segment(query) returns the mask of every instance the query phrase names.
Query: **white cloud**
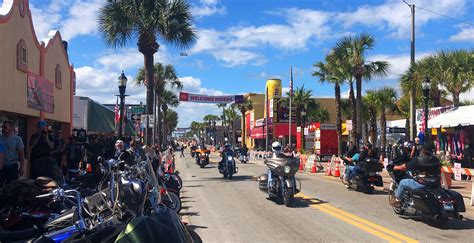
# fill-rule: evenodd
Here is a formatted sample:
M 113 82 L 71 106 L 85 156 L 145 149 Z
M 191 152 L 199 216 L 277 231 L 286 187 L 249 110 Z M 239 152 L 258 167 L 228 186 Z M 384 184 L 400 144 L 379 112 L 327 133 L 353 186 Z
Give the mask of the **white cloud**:
M 13 2 L 13 0 L 3 0 L 3 3 L 0 8 L 0 14 L 2 15 L 6 15 L 10 10 L 12 6 Z
M 409 8 L 406 4 L 399 0 L 387 0 L 386 2 L 380 5 L 365 5 L 358 8 L 354 11 L 342 12 L 337 14 L 336 20 L 342 22 L 345 27 L 347 28 L 357 24 L 361 24 L 376 27 L 380 29 L 387 29 L 391 32 L 390 35 L 397 38 L 409 38 L 411 25 L 410 24 L 411 13 Z M 466 8 L 465 0 L 454 0 L 436 1 L 435 5 L 432 0 L 419 0 L 414 3 L 418 7 L 425 7 L 430 9 L 431 11 L 450 16 L 457 16 L 463 14 Z M 419 8 L 416 8 L 416 28 L 418 29 L 429 21 L 442 18 L 442 16 L 436 15 Z
M 386 79 L 394 79 L 398 80 L 403 73 L 409 68 L 410 64 L 410 54 L 387 55 L 385 54 L 379 54 L 377 55 L 372 55 L 367 57 L 368 62 L 369 61 L 386 61 L 390 64 L 390 68 L 388 76 Z M 415 53 L 415 60 L 418 60 L 431 54 L 432 53 L 426 52 L 424 53 Z
M 449 39 L 449 40 L 454 41 L 459 41 L 474 42 L 474 27 L 470 27 L 465 26 L 461 27 L 461 31 L 455 35 L 451 36 Z
M 218 14 L 218 15 L 222 15 L 226 13 L 226 8 L 219 3 L 219 0 L 202 0 L 198 3 L 200 4 L 195 4 L 191 5 L 191 10 L 193 17 L 198 18 L 215 15 Z
M 471 90 L 464 93 L 461 93 L 460 96 L 460 100 L 463 101 L 474 101 L 474 88 L 471 89 Z

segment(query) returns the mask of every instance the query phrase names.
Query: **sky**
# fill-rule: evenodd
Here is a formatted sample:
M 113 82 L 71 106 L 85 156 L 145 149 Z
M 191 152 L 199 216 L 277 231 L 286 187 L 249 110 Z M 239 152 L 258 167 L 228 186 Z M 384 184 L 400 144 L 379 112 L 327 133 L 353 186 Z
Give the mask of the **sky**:
M 198 40 L 187 50 L 178 49 L 174 46 L 159 41 L 160 47 L 155 56 L 155 62 L 173 65 L 187 92 L 211 95 L 254 93 L 264 93 L 267 78 L 281 78 L 285 92 L 289 87 L 290 66 L 293 66 L 294 85 L 311 89 L 314 97 L 334 97 L 334 90 L 331 85 L 319 83 L 311 74 L 314 70 L 313 64 L 322 60 L 340 38 L 364 32 L 374 35 L 376 46 L 367 53 L 367 59 L 373 61 L 388 61 L 391 65 L 388 77 L 364 82 L 364 90 L 390 86 L 399 90 L 398 78 L 408 67 L 410 60 L 410 43 L 411 15 L 410 8 L 400 0 L 191 0 L 190 4 Z M 47 39 L 51 29 L 60 31 L 62 38 L 69 42 L 68 54 L 77 76 L 77 95 L 87 96 L 101 103 L 115 103 L 118 90 L 117 79 L 123 69 L 128 78 L 127 95 L 126 103 L 145 102 L 146 93 L 144 86 L 136 86 L 134 82 L 138 69 L 143 66 L 143 56 L 137 51 L 136 41 L 132 41 L 125 47 L 117 49 L 108 47 L 98 31 L 97 13 L 106 0 L 30 0 L 33 22 L 39 40 Z M 416 4 L 416 60 L 441 50 L 470 49 L 474 47 L 474 0 L 407 0 L 408 4 Z M 221 110 L 211 104 L 181 103 L 177 110 L 179 117 L 179 127 L 187 127 L 193 120 L 200 121 L 205 114 L 220 114 Z M 460 97 L 469 100 L 474 99 L 474 89 Z M 5 10 L 13 0 L 0 0 Z M 348 95 L 348 87 L 344 86 L 342 90 L 344 96 Z M 180 56 L 183 51 L 188 56 Z

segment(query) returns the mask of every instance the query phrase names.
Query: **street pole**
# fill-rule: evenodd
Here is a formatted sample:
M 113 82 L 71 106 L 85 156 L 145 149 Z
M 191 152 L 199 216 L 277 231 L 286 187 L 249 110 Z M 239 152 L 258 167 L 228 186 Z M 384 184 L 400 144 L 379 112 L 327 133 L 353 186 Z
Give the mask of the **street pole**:
M 127 82 L 127 79 L 125 75 L 123 70 L 122 72 L 118 79 L 119 85 L 119 91 L 120 105 L 119 122 L 119 126 L 118 135 L 119 139 L 122 139 L 123 135 L 123 124 L 124 116 L 125 98 L 125 94 Z
M 415 122 L 416 117 L 415 102 L 416 89 L 413 84 L 413 86 L 410 91 L 410 140 L 413 141 L 416 136 L 416 120 Z M 411 57 L 410 62 L 412 68 L 415 63 L 415 4 L 408 4 L 405 0 L 404 3 L 408 5 L 410 7 L 411 11 Z
M 227 143 L 226 142 L 226 128 L 225 123 L 226 125 L 225 118 L 225 111 L 226 105 L 224 102 L 223 107 L 223 119 L 222 123 L 223 133 L 223 144 Z
M 289 144 L 290 148 L 292 148 L 291 139 L 292 133 L 291 135 L 292 121 L 292 104 L 293 86 L 292 68 L 292 66 L 290 66 L 290 89 L 289 106 Z
M 268 122 L 268 88 L 269 87 L 266 87 L 265 98 L 265 151 L 268 152 L 269 142 Z
M 422 83 L 422 87 L 424 99 L 424 125 L 425 125 L 424 129 L 425 143 L 427 143 L 431 142 L 431 132 L 429 128 L 428 127 L 428 122 L 429 114 L 428 107 L 428 103 L 430 88 L 430 81 L 428 77 L 426 76 L 423 81 Z

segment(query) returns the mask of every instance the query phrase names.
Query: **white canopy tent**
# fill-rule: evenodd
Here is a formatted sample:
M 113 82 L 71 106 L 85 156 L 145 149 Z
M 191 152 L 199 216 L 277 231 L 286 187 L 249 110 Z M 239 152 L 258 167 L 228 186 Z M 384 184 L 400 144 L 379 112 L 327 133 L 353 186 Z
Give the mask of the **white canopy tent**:
M 463 106 L 457 107 L 451 110 L 433 118 L 428 121 L 428 128 L 439 128 L 440 126 L 445 128 L 454 127 L 459 125 L 463 126 L 467 126 L 474 125 L 474 105 L 469 106 Z

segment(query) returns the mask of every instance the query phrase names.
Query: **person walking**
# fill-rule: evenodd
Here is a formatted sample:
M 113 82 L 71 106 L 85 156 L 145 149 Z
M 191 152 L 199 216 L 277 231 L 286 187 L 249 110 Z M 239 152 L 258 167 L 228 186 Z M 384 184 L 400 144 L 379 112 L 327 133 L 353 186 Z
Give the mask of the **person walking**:
M 184 153 L 185 147 L 183 143 L 181 146 L 181 149 L 180 158 L 184 158 L 185 157 Z
M 0 142 L 3 146 L 5 150 L 4 155 L 3 166 L 0 166 L 0 184 L 6 184 L 14 180 L 17 180 L 19 177 L 24 175 L 24 160 L 25 162 L 24 145 L 22 139 L 18 136 L 14 134 L 14 129 L 12 121 L 4 121 L 2 127 L 2 135 L 0 138 Z

